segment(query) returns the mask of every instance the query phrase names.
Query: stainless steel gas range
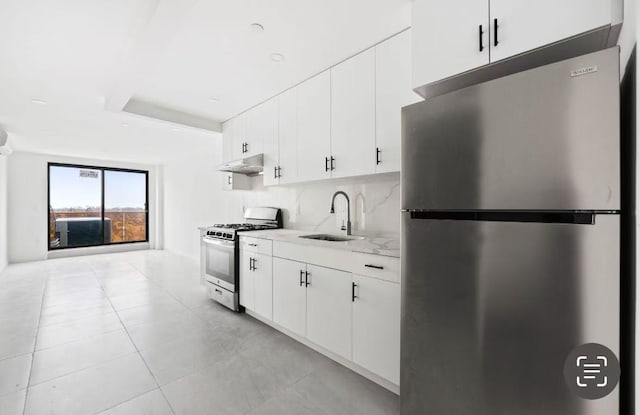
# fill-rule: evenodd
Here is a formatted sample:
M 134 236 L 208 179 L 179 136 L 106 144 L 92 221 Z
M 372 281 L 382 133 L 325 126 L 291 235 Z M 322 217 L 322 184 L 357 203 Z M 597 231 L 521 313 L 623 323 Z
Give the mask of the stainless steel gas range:
M 257 207 L 246 209 L 244 217 L 247 223 L 237 224 L 217 224 L 207 228 L 201 240 L 201 282 L 206 287 L 208 296 L 218 302 L 235 311 L 240 311 L 239 298 L 239 233 L 260 230 L 282 228 L 282 216 L 280 208 Z

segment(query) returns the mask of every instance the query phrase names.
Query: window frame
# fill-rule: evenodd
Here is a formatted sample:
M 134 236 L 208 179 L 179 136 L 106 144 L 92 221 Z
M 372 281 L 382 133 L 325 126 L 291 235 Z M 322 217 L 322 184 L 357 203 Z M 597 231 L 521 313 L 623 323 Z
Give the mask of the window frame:
M 70 249 L 77 249 L 90 247 L 105 246 L 122 245 L 140 243 L 149 243 L 149 237 L 149 171 L 145 170 L 85 165 L 68 163 L 48 162 L 47 167 L 47 247 L 48 251 L 56 251 Z M 97 170 L 101 171 L 101 203 L 102 241 L 104 241 L 104 236 L 105 228 L 104 224 L 105 216 L 105 171 L 121 172 L 145 174 L 145 239 L 136 241 L 114 242 L 75 246 L 52 248 L 50 239 L 51 231 L 50 210 L 51 202 L 50 185 L 51 167 L 63 167 L 84 169 Z

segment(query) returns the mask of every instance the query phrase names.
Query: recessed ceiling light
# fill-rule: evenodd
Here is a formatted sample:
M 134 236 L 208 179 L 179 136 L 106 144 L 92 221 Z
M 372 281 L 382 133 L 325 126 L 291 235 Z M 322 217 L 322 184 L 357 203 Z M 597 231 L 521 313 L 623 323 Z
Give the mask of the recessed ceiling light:
M 264 31 L 264 27 L 261 24 L 257 23 L 253 23 L 251 24 L 250 25 L 250 30 L 255 33 L 261 33 Z
M 31 102 L 35 104 L 42 105 L 47 105 L 47 101 L 40 99 L 32 99 Z
M 123 128 L 124 127 L 128 127 L 130 125 L 127 123 L 122 123 Z
M 208 98 L 207 101 L 211 103 L 215 103 L 219 102 L 219 99 L 215 98 L 211 97 L 213 98 Z
M 275 62 L 282 62 L 284 59 L 284 55 L 283 55 L 279 53 L 272 53 L 271 56 L 271 60 Z
M 178 128 L 172 128 L 173 133 L 174 132 L 177 132 L 182 131 Z

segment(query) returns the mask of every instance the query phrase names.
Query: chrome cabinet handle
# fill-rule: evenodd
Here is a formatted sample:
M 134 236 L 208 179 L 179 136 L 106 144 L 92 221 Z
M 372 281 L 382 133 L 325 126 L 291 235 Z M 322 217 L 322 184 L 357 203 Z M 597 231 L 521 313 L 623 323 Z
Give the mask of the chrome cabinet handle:
M 382 266 L 375 265 L 369 264 L 365 264 L 364 266 L 368 268 L 372 268 L 382 270 L 385 268 Z
M 494 48 L 496 45 L 497 47 L 499 43 L 498 38 L 498 27 L 499 27 L 497 18 L 495 18 L 494 21 Z
M 358 285 L 354 282 L 352 282 L 352 302 L 354 302 L 356 298 L 358 298 L 355 293 L 355 289 Z
M 305 272 L 305 287 L 309 286 L 310 284 L 308 277 L 312 274 L 309 272 Z
M 481 53 L 484 49 L 483 40 L 483 26 L 481 25 L 479 25 L 479 50 Z
M 379 147 L 377 147 L 376 150 L 376 165 L 382 164 L 381 163 L 380 155 L 381 151 Z
M 248 246 L 256 247 L 259 245 L 254 243 L 249 243 Z
M 303 280 L 303 276 L 305 273 L 305 271 L 304 270 L 300 270 L 300 282 L 299 280 L 300 286 L 303 286 L 304 282 Z

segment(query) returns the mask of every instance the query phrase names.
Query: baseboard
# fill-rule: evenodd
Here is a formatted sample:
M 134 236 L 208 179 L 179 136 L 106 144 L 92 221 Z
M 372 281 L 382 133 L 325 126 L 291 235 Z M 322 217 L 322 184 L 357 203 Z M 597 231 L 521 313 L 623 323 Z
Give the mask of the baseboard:
M 147 242 L 141 242 L 139 243 L 131 243 L 121 244 L 105 245 L 92 247 L 72 248 L 49 251 L 47 255 L 47 259 L 63 258 L 70 257 L 81 256 L 110 253 L 125 252 L 150 249 L 150 244 Z
M 335 361 L 377 384 L 394 393 L 399 396 L 400 389 L 399 386 L 376 374 L 360 366 L 355 363 L 324 348 L 312 342 L 305 338 L 300 336 L 277 324 L 247 309 L 245 312 L 250 316 L 264 323 L 312 349 Z

